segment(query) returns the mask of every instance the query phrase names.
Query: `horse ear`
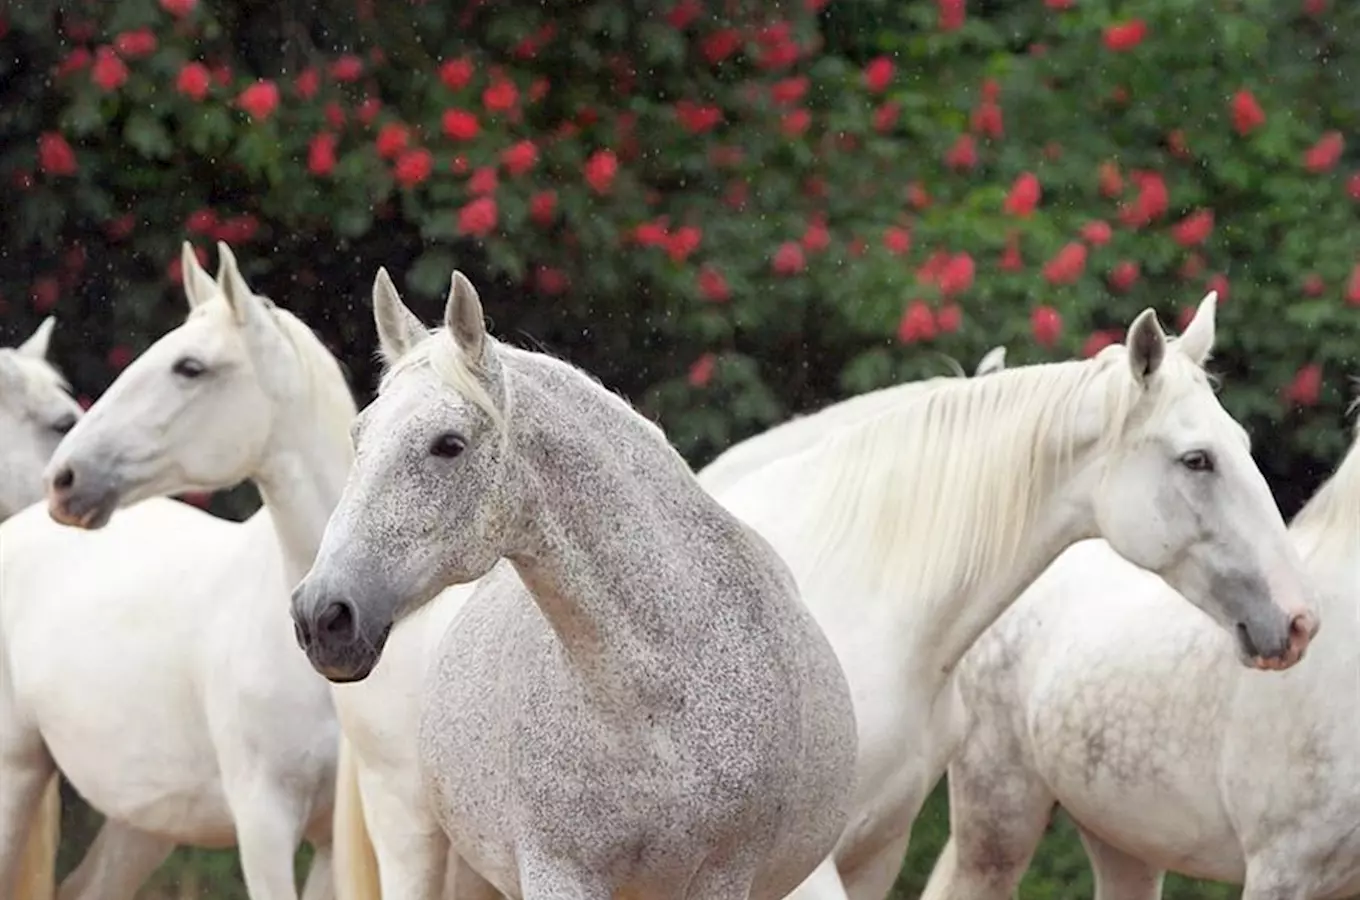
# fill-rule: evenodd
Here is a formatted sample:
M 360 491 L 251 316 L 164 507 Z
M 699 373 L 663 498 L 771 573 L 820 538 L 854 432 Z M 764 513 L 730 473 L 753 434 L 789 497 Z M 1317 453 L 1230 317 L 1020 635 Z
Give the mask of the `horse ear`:
M 209 300 L 218 291 L 218 285 L 200 264 L 191 244 L 187 240 L 182 242 L 181 263 L 181 273 L 185 293 L 190 309 L 196 308 Z
M 486 337 L 483 310 L 477 291 L 469 280 L 459 271 L 455 270 L 452 275 L 450 291 L 445 312 L 445 323 L 449 332 L 467 359 L 474 362 L 480 360 Z
M 380 267 L 376 276 L 372 293 L 375 322 L 382 356 L 388 365 L 392 365 L 420 341 L 428 333 L 424 326 L 402 301 L 385 267 Z
M 1006 346 L 1002 345 L 989 350 L 980 361 L 974 373 L 974 377 L 979 377 L 1001 371 L 1005 369 Z
M 39 325 L 33 334 L 16 348 L 17 354 L 36 359 L 45 360 L 49 350 L 51 335 L 55 325 L 55 320 L 54 316 L 47 316 Z
M 218 241 L 217 246 L 220 260 L 218 279 L 221 283 L 229 305 L 233 312 L 237 323 L 243 325 L 250 321 L 251 314 L 257 309 L 259 303 L 240 272 L 233 253 L 224 242 Z
M 1126 342 L 1130 367 L 1134 378 L 1141 384 L 1146 385 L 1159 368 L 1165 359 L 1167 340 L 1153 309 L 1147 308 L 1135 319 L 1129 330 Z
M 1176 342 L 1177 346 L 1191 359 L 1202 368 L 1208 359 L 1214 345 L 1217 291 L 1210 291 L 1202 300 L 1193 318 Z

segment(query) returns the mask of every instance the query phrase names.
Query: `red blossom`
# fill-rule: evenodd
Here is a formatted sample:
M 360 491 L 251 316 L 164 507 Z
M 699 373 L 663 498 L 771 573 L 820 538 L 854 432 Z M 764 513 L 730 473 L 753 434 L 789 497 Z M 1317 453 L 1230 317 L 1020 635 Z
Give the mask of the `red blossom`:
M 940 270 L 937 280 L 937 285 L 942 295 L 947 298 L 956 296 L 966 291 L 972 286 L 975 275 L 975 264 L 971 256 L 966 251 L 950 257 Z
M 1118 333 L 1107 330 L 1099 330 L 1092 333 L 1083 344 L 1082 351 L 1082 356 L 1086 358 L 1094 357 L 1103 349 L 1116 343 L 1119 339 Z
M 220 87 L 228 87 L 233 77 L 231 68 L 225 64 L 217 64 L 212 70 L 214 82 Z
M 1221 273 L 1218 273 L 1211 276 L 1207 281 L 1207 289 L 1218 293 L 1217 302 L 1220 308 L 1229 296 L 1229 282 L 1226 276 Z
M 822 219 L 816 219 L 808 224 L 801 241 L 802 246 L 809 252 L 818 252 L 826 249 L 830 243 L 830 233 Z
M 612 150 L 602 149 L 594 152 L 586 161 L 583 173 L 587 184 L 598 194 L 603 195 L 610 191 L 618 171 L 618 162 L 616 154 Z
M 682 127 L 687 131 L 694 134 L 700 134 L 711 130 L 723 122 L 723 112 L 719 107 L 711 105 L 699 105 L 687 100 L 681 100 L 675 104 L 676 115 Z
M 160 4 L 163 9 L 172 15 L 178 18 L 183 18 L 187 16 L 196 8 L 198 0 L 160 0 Z
M 89 50 L 84 46 L 74 48 L 62 62 L 58 64 L 56 71 L 57 77 L 63 77 L 82 70 L 90 65 L 93 57 Z
M 787 241 L 779 246 L 772 259 L 772 267 L 775 274 L 783 276 L 795 275 L 803 271 L 806 266 L 805 258 L 801 247 L 796 241 Z
M 1354 265 L 1347 282 L 1346 297 L 1347 302 L 1351 305 L 1360 305 L 1360 261 Z
M 540 227 L 546 227 L 551 224 L 555 216 L 557 199 L 555 192 L 550 190 L 537 193 L 531 198 L 529 206 L 531 220 Z
M 125 83 L 129 75 L 127 67 L 110 46 L 104 45 L 96 49 L 94 62 L 91 69 L 92 82 L 106 92 L 114 91 Z
M 30 288 L 30 302 L 36 312 L 41 313 L 47 313 L 55 307 L 60 297 L 60 284 L 57 278 L 49 276 L 44 276 L 35 279 Z
M 984 99 L 973 112 L 971 118 L 971 128 L 978 134 L 997 139 L 1004 137 L 1004 126 L 1001 108 L 994 100 Z
M 908 184 L 906 190 L 906 199 L 908 204 L 919 211 L 928 208 L 931 204 L 931 199 L 929 194 L 921 182 L 915 181 Z
M 474 199 L 460 209 L 458 215 L 458 228 L 460 233 L 475 237 L 484 237 L 494 230 L 498 221 L 498 208 L 493 196 L 482 196 Z
M 1264 112 L 1253 94 L 1248 89 L 1241 89 L 1234 96 L 1231 103 L 1231 108 L 1235 131 L 1244 136 L 1254 131 L 1265 123 L 1266 119 Z
M 1344 139 L 1339 131 L 1332 130 L 1327 132 L 1311 147 L 1304 153 L 1304 166 L 1313 173 L 1322 173 L 1330 170 L 1335 167 L 1341 156 L 1344 149 Z
M 669 236 L 668 220 L 665 216 L 656 220 L 641 223 L 634 230 L 634 238 L 640 246 L 649 247 L 660 247 L 665 245 Z
M 471 81 L 475 71 L 474 65 L 470 59 L 464 57 L 443 62 L 439 69 L 439 76 L 444 85 L 452 90 L 459 90 L 467 86 Z
M 215 232 L 218 221 L 215 213 L 212 209 L 205 208 L 194 211 L 186 218 L 185 229 L 192 234 L 209 235 Z
M 965 0 L 937 0 L 938 10 L 938 27 L 943 31 L 953 31 L 961 28 L 964 23 L 966 14 L 966 5 Z
M 269 118 L 278 106 L 280 98 L 278 86 L 272 81 L 266 80 L 260 80 L 240 93 L 237 99 L 237 104 L 254 119 L 263 121 Z
M 1325 13 L 1329 4 L 1329 0 L 1303 0 L 1303 9 L 1306 14 L 1312 17 L 1319 17 Z
M 893 226 L 886 229 L 883 236 L 883 246 L 891 253 L 895 255 L 903 255 L 910 252 L 912 242 L 910 233 L 907 229 Z
M 1187 247 L 1198 245 L 1207 239 L 1212 232 L 1214 224 L 1214 214 L 1212 210 L 1206 209 L 1198 209 L 1171 228 L 1173 239 L 1182 246 Z
M 383 125 L 378 134 L 375 143 L 378 154 L 381 158 L 390 159 L 395 157 L 408 147 L 410 135 L 410 130 L 403 124 L 399 122 L 388 122 Z
M 1052 284 L 1073 284 L 1079 279 L 1085 268 L 1088 252 L 1085 244 L 1078 242 L 1069 242 L 1043 267 L 1043 277 Z
M 710 382 L 716 367 L 716 357 L 711 353 L 705 353 L 692 364 L 687 375 L 687 379 L 690 385 L 697 388 L 705 387 Z
M 38 168 L 49 177 L 73 176 L 77 171 L 78 167 L 75 153 L 67 141 L 60 133 L 50 131 L 42 133 L 39 137 L 37 150 Z
M 442 120 L 443 131 L 448 138 L 455 140 L 464 141 L 473 139 L 479 134 L 480 130 L 479 122 L 474 114 L 460 109 L 448 109 L 443 113 Z
M 724 276 L 715 268 L 709 265 L 705 265 L 700 268 L 697 278 L 698 287 L 704 298 L 711 302 L 719 303 L 726 302 L 730 297 L 730 288 Z
M 1081 230 L 1082 239 L 1094 246 L 1102 246 L 1112 240 L 1112 228 L 1108 223 L 1102 220 L 1095 220 L 1084 225 Z
M 497 170 L 491 166 L 484 166 L 476 169 L 469 181 L 468 186 L 469 192 L 475 196 L 494 193 L 498 185 Z
M 554 267 L 548 266 L 538 266 L 534 272 L 534 280 L 537 290 L 541 293 L 548 296 L 556 296 L 565 292 L 570 287 L 570 281 L 566 273 Z
M 945 162 L 948 167 L 955 169 L 972 169 L 977 163 L 977 153 L 974 138 L 967 133 L 959 136 L 955 143 L 945 155 Z
M 1133 172 L 1130 177 L 1137 183 L 1138 195 L 1132 202 L 1122 205 L 1119 213 L 1121 222 L 1128 227 L 1135 228 L 1146 226 L 1164 214 L 1169 206 L 1169 195 L 1162 176 L 1153 172 Z
M 1023 270 L 1023 260 L 1020 253 L 1018 233 L 1012 232 L 1008 237 L 1005 247 L 997 266 L 1003 271 L 1010 272 L 1017 272 Z
M 878 93 L 886 89 L 892 82 L 895 72 L 895 65 L 888 56 L 879 56 L 872 60 L 864 69 L 863 78 L 865 85 L 871 92 Z
M 253 215 L 243 214 L 220 221 L 214 235 L 215 239 L 231 245 L 247 243 L 255 237 L 259 227 L 258 221 Z
M 1123 193 L 1124 183 L 1117 163 L 1110 161 L 1105 161 L 1100 164 L 1098 171 L 1099 190 L 1105 197 L 1113 199 Z
M 109 367 L 115 371 L 120 371 L 125 368 L 132 361 L 135 356 L 133 350 L 125 345 L 115 345 L 108 352 L 106 356 L 106 361 Z M 180 261 L 176 258 L 176 262 Z
M 880 133 L 888 132 L 896 125 L 900 112 L 900 106 L 895 100 L 884 103 L 875 110 L 873 116 L 873 127 Z
M 742 43 L 741 34 L 734 29 L 727 28 L 715 31 L 704 37 L 700 43 L 701 52 L 709 63 L 715 65 L 721 62 L 738 50 Z
M 1112 289 L 1118 292 L 1127 292 L 1138 280 L 1140 273 L 1138 264 L 1133 261 L 1125 260 L 1116 264 L 1111 271 L 1108 280 Z
M 941 333 L 951 334 L 959 331 L 962 323 L 962 310 L 958 304 L 950 303 L 942 307 L 936 315 L 936 322 Z
M 365 97 L 360 103 L 356 112 L 357 119 L 365 126 L 370 125 L 376 118 L 381 111 L 382 107 L 380 99 L 376 97 Z
M 1316 363 L 1309 363 L 1298 370 L 1294 377 L 1284 390 L 1284 398 L 1288 403 L 1298 406 L 1314 406 L 1320 398 L 1322 373 L 1321 366 Z
M 1143 20 L 1136 19 L 1128 22 L 1111 25 L 1106 28 L 1104 34 L 1104 44 L 1111 52 L 1125 52 L 1135 48 L 1143 41 L 1147 33 L 1147 26 Z
M 393 167 L 393 174 L 398 183 L 407 189 L 412 188 L 424 182 L 429 176 L 433 169 L 433 157 L 429 150 L 422 148 L 404 150 L 398 157 Z
M 1041 188 L 1039 180 L 1033 173 L 1026 172 L 1017 177 L 1004 203 L 1004 208 L 1007 213 L 1023 218 L 1029 217 L 1033 212 L 1041 198 Z
M 482 98 L 483 105 L 489 112 L 496 113 L 506 112 L 514 108 L 518 100 L 518 90 L 515 84 L 507 79 L 500 78 L 495 80 L 483 91 Z
M 797 76 L 783 79 L 775 83 L 770 90 L 771 100 L 777 105 L 792 105 L 801 100 L 807 93 L 810 82 L 806 76 Z
M 198 62 L 191 62 L 182 67 L 177 77 L 176 86 L 179 93 L 195 101 L 202 101 L 208 94 L 211 84 L 211 76 L 207 67 Z
M 682 30 L 686 28 L 703 14 L 703 7 L 699 0 L 681 0 L 665 14 L 666 21 L 675 29 Z
M 317 69 L 313 67 L 307 67 L 300 72 L 294 82 L 294 92 L 300 99 L 309 100 L 315 97 L 320 88 L 320 75 Z
M 692 226 L 682 226 L 668 236 L 666 249 L 671 260 L 678 263 L 684 261 L 695 251 L 699 248 L 702 240 L 702 232 L 699 228 Z
M 936 336 L 937 328 L 935 317 L 931 309 L 924 301 L 917 299 L 907 305 L 899 322 L 897 337 L 900 343 L 910 344 L 925 340 L 931 340 Z
M 346 118 L 343 108 L 337 102 L 329 102 L 324 108 L 323 113 L 329 125 L 333 128 L 339 129 L 344 125 Z
M 121 33 L 114 38 L 114 48 L 120 56 L 126 59 L 135 59 L 151 55 L 156 51 L 158 44 L 155 34 L 149 29 L 144 28 Z
M 1035 308 L 1031 314 L 1031 332 L 1035 341 L 1042 346 L 1051 347 L 1057 342 L 1061 335 L 1063 328 L 1063 321 L 1059 312 L 1050 306 L 1042 305 Z
M 526 139 L 513 144 L 501 153 L 501 160 L 507 171 L 512 176 L 521 175 L 533 168 L 538 158 L 538 149 L 532 140 Z
M 786 113 L 781 119 L 781 130 L 786 136 L 793 137 L 801 136 L 809 127 L 811 123 L 811 115 L 808 110 L 800 108 Z
M 332 173 L 336 164 L 336 149 L 338 142 L 338 137 L 332 132 L 323 132 L 315 135 L 309 143 L 308 168 L 311 173 L 318 176 L 326 176 Z
M 1325 282 L 1318 273 L 1308 273 L 1304 278 L 1301 287 L 1302 292 L 1307 296 L 1315 298 L 1323 294 L 1327 288 Z
M 137 224 L 136 217 L 131 213 L 126 213 L 106 221 L 104 226 L 105 234 L 111 242 L 120 242 L 129 238 Z
M 332 62 L 329 68 L 329 74 L 336 81 L 346 83 L 357 81 L 362 77 L 364 65 L 362 59 L 352 54 L 347 54 L 341 56 Z

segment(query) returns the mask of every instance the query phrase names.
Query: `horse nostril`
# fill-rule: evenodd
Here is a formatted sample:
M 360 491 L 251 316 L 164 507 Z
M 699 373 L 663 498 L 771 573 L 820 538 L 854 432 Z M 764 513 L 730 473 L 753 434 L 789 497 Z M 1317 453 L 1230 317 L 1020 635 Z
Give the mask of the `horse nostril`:
M 57 472 L 52 481 L 53 487 L 59 490 L 69 490 L 72 486 L 74 482 L 74 473 L 72 467 L 66 466 Z
M 309 630 L 304 622 L 296 620 L 294 622 L 295 638 L 299 646 L 302 650 L 307 651 L 311 643 L 311 636 Z
M 355 621 L 353 609 L 348 603 L 341 601 L 332 602 L 322 613 L 317 622 L 318 632 L 331 638 L 347 642 L 352 641 L 355 633 Z
M 1254 657 L 1260 655 L 1259 651 L 1254 641 L 1246 624 L 1239 621 L 1236 625 L 1236 631 L 1241 646 L 1243 650 L 1248 657 Z

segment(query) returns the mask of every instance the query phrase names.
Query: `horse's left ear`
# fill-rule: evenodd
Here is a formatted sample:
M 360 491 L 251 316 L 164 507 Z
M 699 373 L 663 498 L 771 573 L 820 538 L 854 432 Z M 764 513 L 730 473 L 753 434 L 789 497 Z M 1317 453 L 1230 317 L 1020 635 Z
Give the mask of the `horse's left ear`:
M 1193 318 L 1182 334 L 1176 341 L 1178 348 L 1201 367 L 1206 363 L 1212 350 L 1215 338 L 1215 324 L 1217 295 L 1216 291 L 1210 291 L 1202 300 Z
M 224 242 L 218 240 L 219 266 L 218 280 L 221 284 L 227 300 L 237 323 L 243 325 L 249 321 L 251 314 L 259 304 L 240 272 L 234 254 Z
M 1166 354 L 1167 340 L 1153 309 L 1148 308 L 1136 318 L 1130 327 L 1126 341 L 1129 364 L 1135 380 L 1142 385 L 1146 385 L 1163 363 Z
M 979 363 L 973 377 L 979 377 L 1001 371 L 1005 369 L 1006 347 L 1002 345 L 994 348 L 986 353 Z
M 32 335 L 16 348 L 16 352 L 30 358 L 45 360 L 49 350 L 51 335 L 55 325 L 55 320 L 54 316 L 47 316 L 39 325 Z
M 445 312 L 445 325 L 467 360 L 475 363 L 480 361 L 485 344 L 486 335 L 483 309 L 477 291 L 468 278 L 455 269 L 452 276 L 450 290 Z

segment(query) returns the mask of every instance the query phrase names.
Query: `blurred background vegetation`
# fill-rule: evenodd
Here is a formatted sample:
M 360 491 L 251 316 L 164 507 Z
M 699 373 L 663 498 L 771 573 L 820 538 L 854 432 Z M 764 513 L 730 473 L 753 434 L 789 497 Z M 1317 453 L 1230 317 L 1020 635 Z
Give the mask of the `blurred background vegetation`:
M 1172 326 L 1212 288 L 1221 295 L 1217 360 L 1226 407 L 1253 432 L 1257 457 L 1289 515 L 1341 457 L 1360 324 L 1360 184 L 1354 145 L 1360 4 L 1323 0 L 553 0 L 533 4 L 408 0 L 13 0 L 0 11 L 0 172 L 11 208 L 0 221 L 0 338 L 11 344 L 51 312 L 59 317 L 52 356 L 84 396 L 95 399 L 125 364 L 184 315 L 177 250 L 187 237 L 210 264 L 213 240 L 230 242 L 251 285 L 304 317 L 342 359 L 357 396 L 367 402 L 375 377 L 368 294 L 377 266 L 386 265 L 415 309 L 434 322 L 453 266 L 473 276 L 498 335 L 568 357 L 656 417 L 697 468 L 728 445 L 795 414 L 874 387 L 947 371 L 947 356 L 971 367 L 990 346 L 1006 344 L 1011 365 L 1093 353 L 1149 305 Z M 143 896 L 244 898 L 234 853 L 180 850 Z M 1031 898 L 1090 897 L 1090 876 L 1075 835 L 1059 815 L 1020 892 Z M 942 787 L 919 822 L 897 894 L 917 897 L 948 828 Z M 87 847 L 98 819 L 68 788 L 62 870 Z M 244 518 L 259 502 L 248 486 L 204 501 L 225 517 Z M 1168 898 L 1236 896 L 1236 890 L 1170 879 Z

